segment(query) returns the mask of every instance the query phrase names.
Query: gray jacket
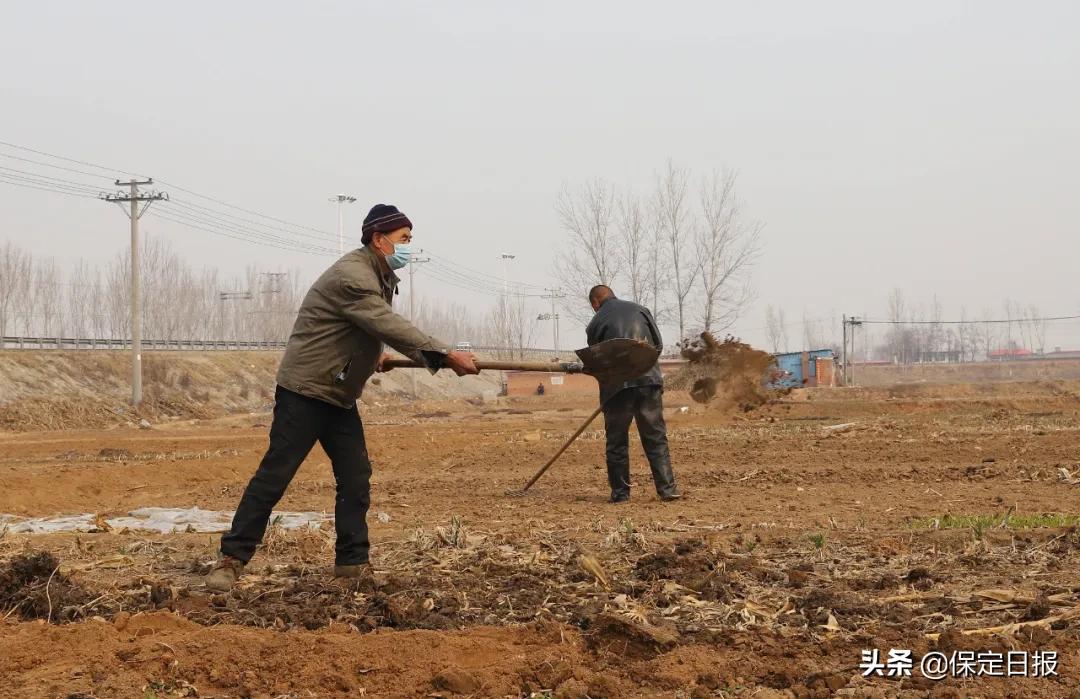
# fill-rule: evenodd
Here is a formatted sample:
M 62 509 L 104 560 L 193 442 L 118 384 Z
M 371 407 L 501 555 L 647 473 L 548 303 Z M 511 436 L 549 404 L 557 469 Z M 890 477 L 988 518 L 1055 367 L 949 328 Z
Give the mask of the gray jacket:
M 307 293 L 301 305 L 277 374 L 277 383 L 288 390 L 346 408 L 354 406 L 366 382 L 375 371 L 385 343 L 405 355 L 434 369 L 441 367 L 445 356 L 450 350 L 447 344 L 421 332 L 406 319 L 394 312 L 391 305 L 399 280 L 368 246 L 348 252 L 322 274 Z

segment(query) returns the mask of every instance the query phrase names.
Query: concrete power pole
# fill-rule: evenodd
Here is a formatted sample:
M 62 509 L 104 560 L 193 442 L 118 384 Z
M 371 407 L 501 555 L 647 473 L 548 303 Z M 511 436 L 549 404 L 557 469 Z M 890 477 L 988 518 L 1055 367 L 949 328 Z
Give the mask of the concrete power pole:
M 354 203 L 357 201 L 356 197 L 343 194 L 339 194 L 329 198 L 329 202 L 336 202 L 338 205 L 338 225 L 339 247 L 339 254 L 343 256 L 344 236 L 344 229 L 343 206 L 347 203 Z
M 167 193 L 151 191 L 143 193 L 139 191 L 139 187 L 153 184 L 152 178 L 142 181 L 133 179 L 126 182 L 115 180 L 116 187 L 129 186 L 129 192 L 118 192 L 101 196 L 102 200 L 117 203 L 130 219 L 131 251 L 131 324 L 132 350 L 132 405 L 137 408 L 142 402 L 141 331 L 141 301 L 139 239 L 139 220 L 153 201 L 168 200 Z M 130 211 L 124 207 L 125 203 L 130 204 Z
M 846 387 L 848 384 L 848 340 L 847 336 L 848 326 L 848 320 L 845 313 L 842 317 L 842 343 L 841 364 L 842 368 L 841 373 L 841 379 L 842 385 Z
M 561 293 L 561 290 L 557 288 L 547 288 L 544 290 L 550 293 L 541 297 L 551 300 L 551 313 L 547 314 L 553 322 L 553 336 L 554 348 L 557 354 L 560 350 L 559 335 L 559 316 L 556 310 L 556 300 L 565 298 L 565 294 Z
M 411 256 L 408 264 L 409 280 L 409 321 L 415 324 L 415 301 L 416 297 L 415 274 L 415 265 L 432 261 L 430 257 L 415 256 Z M 411 378 L 411 392 L 414 399 L 418 399 L 416 380 L 416 370 L 408 372 Z M 424 252 L 420 250 L 420 256 Z

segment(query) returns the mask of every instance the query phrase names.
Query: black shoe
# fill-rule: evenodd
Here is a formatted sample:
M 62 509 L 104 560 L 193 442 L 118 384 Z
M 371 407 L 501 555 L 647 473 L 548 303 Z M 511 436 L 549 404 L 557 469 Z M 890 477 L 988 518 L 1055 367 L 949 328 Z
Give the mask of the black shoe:
M 668 502 L 680 500 L 684 497 L 682 493 L 678 490 L 674 490 L 668 493 L 658 494 L 660 500 L 664 502 Z
M 629 494 L 619 494 L 613 493 L 610 498 L 609 502 L 613 504 L 619 504 L 628 503 L 630 499 Z

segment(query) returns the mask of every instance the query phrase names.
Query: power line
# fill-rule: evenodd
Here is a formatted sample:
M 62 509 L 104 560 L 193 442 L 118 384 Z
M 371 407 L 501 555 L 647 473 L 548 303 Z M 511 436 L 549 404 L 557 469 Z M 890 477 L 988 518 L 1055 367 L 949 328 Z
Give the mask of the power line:
M 234 234 L 222 229 L 193 223 L 190 219 L 186 220 L 174 218 L 159 211 L 155 213 L 155 217 L 190 228 L 240 241 L 291 252 L 297 252 L 322 255 L 326 253 L 308 248 L 289 245 L 283 245 L 252 238 L 248 236 Z
M 336 240 L 336 236 L 328 231 L 291 222 L 238 206 L 229 203 L 159 179 L 158 183 L 168 187 L 217 204 L 252 215 L 292 227 L 320 234 L 324 240 L 331 241 Z M 113 179 L 112 175 L 118 173 L 134 176 L 139 174 L 124 170 L 108 167 L 95 163 L 59 155 L 45 151 L 5 141 L 0 141 L 0 146 L 3 146 L 70 163 L 99 169 L 108 172 L 111 176 L 105 179 Z M 0 153 L 2 156 L 15 158 L 49 167 L 68 169 L 58 166 Z M 79 171 L 79 173 L 100 177 L 105 176 Z M 296 235 L 303 235 L 298 231 L 287 231 Z M 225 212 L 217 212 L 221 215 L 228 216 Z M 189 206 L 198 206 L 193 203 Z
M 993 324 L 1045 322 L 1072 320 L 1080 320 L 1080 314 L 1070 316 L 1061 316 L 1034 318 L 1024 317 L 1019 318 L 991 319 L 949 320 L 931 320 L 927 321 L 919 320 L 904 321 L 900 320 L 889 320 L 851 319 L 864 324 L 893 325 L 978 325 Z
M 240 241 L 288 251 L 330 256 L 336 253 L 331 247 L 337 236 L 326 230 L 293 222 L 230 203 L 160 179 L 160 184 L 217 205 L 256 217 L 252 219 L 185 200 L 171 200 L 163 210 L 156 210 L 155 217 L 196 230 Z M 435 253 L 429 253 L 432 258 L 431 273 L 434 278 L 456 288 L 492 296 L 503 293 L 502 285 L 486 274 L 456 263 Z M 91 184 L 10 168 L 0 168 L 0 182 L 38 190 L 89 198 L 99 196 L 100 189 Z M 113 173 L 133 173 L 0 140 L 0 145 L 57 160 Z M 92 177 L 106 177 L 100 174 L 0 152 L 0 156 Z M 545 287 L 527 282 L 512 282 L 515 295 L 539 299 Z
M 443 271 L 432 267 L 428 272 L 436 279 L 453 287 L 489 296 L 498 297 L 504 296 L 502 290 L 496 290 L 484 287 L 473 285 L 447 274 Z M 539 298 L 543 295 L 537 294 L 514 293 L 514 296 L 529 298 Z
M 493 281 L 489 278 L 477 278 L 460 271 L 454 263 L 438 259 L 432 259 L 434 269 L 439 270 L 443 275 L 452 277 L 464 284 L 482 292 L 502 295 L 504 291 L 502 283 Z M 516 282 L 510 284 L 515 290 L 514 294 L 532 297 L 542 297 L 540 293 L 526 293 L 527 286 Z
M 113 168 L 102 166 L 98 164 L 57 155 L 28 147 L 4 141 L 0 141 L 0 145 L 64 161 L 85 166 L 97 168 L 113 174 L 119 173 L 127 175 L 135 175 L 135 173 Z
M 170 203 L 176 206 L 192 210 L 214 218 L 224 219 L 232 219 L 236 221 L 273 230 L 292 235 L 308 237 L 321 242 L 332 242 L 336 239 L 331 236 L 317 235 L 266 224 L 250 219 L 223 212 L 186 201 L 173 198 Z
M 28 171 L 0 166 L 0 170 L 9 173 L 16 173 L 8 176 L 15 177 L 21 177 L 29 181 L 34 181 L 40 184 L 46 184 L 64 187 L 71 189 L 83 189 L 89 192 L 93 192 L 100 193 L 101 187 L 96 186 L 81 182 L 60 178 L 52 177 Z
M 9 176 L 0 173 L 0 182 L 16 186 L 43 191 L 85 198 L 96 199 L 96 195 L 85 192 L 80 192 L 58 189 L 54 187 L 45 187 L 27 183 L 30 181 L 24 178 L 16 179 L 8 179 Z
M 267 215 L 256 211 L 237 206 L 216 198 L 201 194 L 185 188 L 163 181 L 159 181 L 163 184 L 171 188 L 218 204 L 226 207 L 293 227 L 321 234 L 331 240 L 336 240 L 336 236 L 330 232 L 320 229 L 290 222 L 286 220 Z
M 192 210 L 183 208 L 182 204 L 180 209 L 169 207 L 169 213 L 173 216 L 212 227 L 221 230 L 227 230 L 248 237 L 252 236 L 280 244 L 284 244 L 299 249 L 328 253 L 333 252 L 329 247 L 319 246 L 255 228 L 245 225 L 237 224 L 209 213 L 205 214 Z
M 485 279 L 491 279 L 488 274 L 452 262 L 452 261 L 426 249 L 424 250 L 437 260 L 445 263 L 454 264 L 455 268 L 459 270 L 463 274 L 467 274 Z M 517 286 L 530 288 L 538 290 L 545 290 L 544 286 L 523 282 L 514 282 Z
M 115 178 L 100 174 L 53 164 L 47 162 L 35 160 L 0 152 L 0 157 L 17 160 L 23 162 L 52 168 L 73 173 L 80 174 L 112 181 Z

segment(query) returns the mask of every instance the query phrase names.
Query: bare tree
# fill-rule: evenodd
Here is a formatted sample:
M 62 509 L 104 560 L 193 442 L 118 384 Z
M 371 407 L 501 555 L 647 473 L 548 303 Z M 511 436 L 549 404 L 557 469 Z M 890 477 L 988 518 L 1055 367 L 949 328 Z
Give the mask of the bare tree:
M 476 346 L 488 343 L 491 335 L 482 319 L 475 317 L 471 309 L 464 304 L 435 302 L 419 296 L 415 303 L 415 316 L 412 322 L 425 332 L 446 341 L 454 343 L 468 342 Z M 507 331 L 504 338 L 508 337 L 512 334 Z M 493 344 L 499 344 L 496 340 Z
M 773 353 L 787 352 L 787 333 L 785 317 L 785 313 L 783 308 L 776 309 L 770 304 L 766 310 L 766 324 L 767 338 Z
M 584 184 L 577 192 L 564 187 L 554 206 L 563 228 L 569 235 L 569 241 L 557 252 L 555 273 L 563 287 L 569 292 L 566 308 L 569 314 L 580 320 L 587 318 L 586 308 L 580 302 L 590 287 L 598 284 L 613 285 L 619 274 L 622 261 L 620 237 L 615 224 L 616 208 L 614 187 L 603 180 L 599 179 Z
M 38 333 L 44 337 L 53 338 L 62 334 L 63 320 L 62 291 L 62 274 L 54 259 L 39 260 L 35 266 L 33 281 L 37 300 L 37 305 L 39 316 Z
M 1028 321 L 1033 345 L 1032 349 L 1041 354 L 1045 353 L 1046 349 L 1047 321 L 1042 318 L 1039 308 L 1035 305 L 1031 305 L 1028 309 Z
M 535 314 L 529 312 L 523 296 L 504 296 L 499 298 L 489 315 L 489 323 L 491 344 L 504 349 L 498 353 L 511 359 L 516 353 L 518 359 L 524 358 L 524 350 L 530 347 L 536 335 L 536 323 Z
M 668 298 L 671 287 L 670 281 L 672 264 L 666 250 L 659 210 L 655 198 L 648 206 L 648 217 L 650 232 L 646 253 L 649 273 L 647 284 L 649 300 L 653 303 L 650 307 L 658 323 L 663 323 L 670 319 L 673 312 Z
M 975 322 L 969 322 L 968 314 L 965 307 L 961 307 L 961 322 L 957 333 L 958 339 L 958 348 L 960 355 L 960 361 L 964 361 L 971 362 L 975 361 L 979 350 L 982 345 L 983 337 L 979 328 Z
M 696 228 L 694 245 L 702 294 L 702 324 L 705 331 L 723 331 L 737 319 L 751 298 L 749 272 L 760 249 L 759 242 L 760 224 L 743 219 L 736 193 L 736 174 L 714 172 L 705 179 L 700 190 L 702 221 Z
M 96 328 L 93 316 L 99 313 L 97 302 L 95 283 L 97 273 L 91 270 L 84 260 L 80 259 L 75 265 L 70 275 L 70 283 L 66 286 L 67 325 L 66 332 L 77 338 L 87 338 L 96 337 L 95 332 Z
M 807 317 L 805 307 L 803 313 L 803 351 L 810 351 L 820 349 L 824 347 L 826 340 L 825 334 L 822 323 L 820 319 L 811 319 Z
M 639 197 L 627 189 L 619 198 L 616 222 L 621 250 L 621 267 L 624 272 L 629 286 L 630 298 L 634 301 L 655 311 L 655 298 L 650 282 L 653 276 L 652 263 L 655 259 L 649 248 L 650 244 L 649 226 L 645 210 Z
M 0 250 L 0 337 L 10 332 L 14 335 L 15 323 L 14 314 L 19 310 L 19 296 L 24 286 L 24 281 L 30 270 L 28 254 L 9 240 Z
M 24 259 L 24 269 L 17 276 L 18 284 L 15 290 L 15 295 L 17 306 L 16 316 L 21 324 L 21 335 L 30 336 L 34 334 L 35 324 L 39 316 L 37 287 L 35 278 L 36 268 L 36 262 L 30 254 L 26 253 Z
M 677 313 L 679 338 L 684 340 L 687 321 L 689 297 L 700 268 L 694 261 L 693 236 L 693 222 L 687 200 L 689 175 L 686 170 L 676 168 L 670 160 L 666 170 L 658 176 L 655 198 L 655 210 L 659 224 L 658 233 L 671 267 L 669 279 Z

